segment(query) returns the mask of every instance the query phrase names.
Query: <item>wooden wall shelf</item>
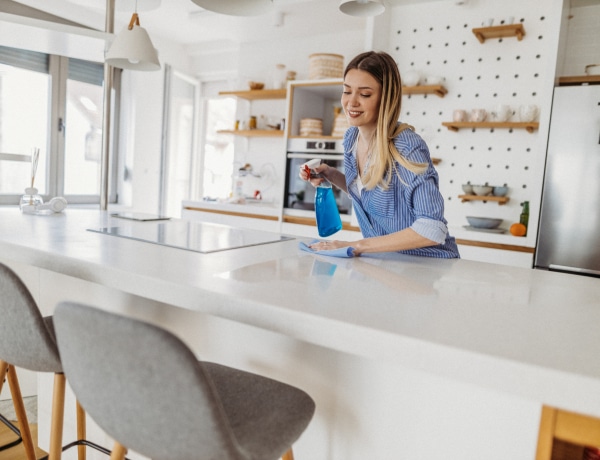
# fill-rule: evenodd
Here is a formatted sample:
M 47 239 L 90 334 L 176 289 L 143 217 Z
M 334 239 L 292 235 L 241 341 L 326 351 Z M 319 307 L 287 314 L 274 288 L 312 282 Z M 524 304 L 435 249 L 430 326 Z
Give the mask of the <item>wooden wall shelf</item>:
M 509 200 L 509 197 L 503 196 L 503 197 L 488 195 L 483 196 L 479 195 L 458 195 L 462 202 L 471 201 L 491 201 L 496 202 L 500 205 L 506 204 Z
M 442 85 L 421 85 L 419 86 L 405 86 L 402 88 L 403 94 L 409 95 L 420 94 L 432 94 L 436 95 L 440 97 L 444 97 L 448 92 L 446 88 Z
M 220 134 L 229 134 L 237 136 L 246 137 L 282 137 L 285 131 L 281 130 L 261 130 L 255 129 L 253 130 L 222 130 L 216 131 Z
M 219 96 L 230 96 L 237 97 L 249 100 L 274 99 L 285 99 L 287 94 L 286 89 L 262 89 L 264 90 L 231 91 L 225 91 L 219 92 Z
M 600 84 L 600 75 L 582 75 L 580 76 L 569 76 L 559 77 L 558 82 L 560 86 L 579 85 L 586 84 Z
M 497 128 L 516 129 L 526 129 L 530 133 L 539 128 L 539 122 L 443 122 L 442 125 L 447 127 L 450 131 L 457 131 L 463 128 L 488 128 L 493 129 Z
M 302 136 L 296 135 L 292 135 L 288 136 L 288 139 L 306 139 L 310 140 L 314 139 L 333 140 L 340 140 L 344 138 L 336 136 L 318 135 Z
M 476 36 L 480 43 L 484 43 L 486 39 L 512 37 L 516 37 L 520 42 L 526 34 L 522 23 L 518 23 L 516 24 L 508 24 L 495 26 L 476 28 L 472 29 L 475 36 Z

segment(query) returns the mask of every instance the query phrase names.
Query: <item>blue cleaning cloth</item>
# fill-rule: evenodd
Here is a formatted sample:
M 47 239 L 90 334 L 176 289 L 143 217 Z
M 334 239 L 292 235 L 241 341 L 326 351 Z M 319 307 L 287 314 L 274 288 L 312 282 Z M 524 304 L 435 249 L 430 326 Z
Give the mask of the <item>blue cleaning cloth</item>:
M 299 249 L 315 254 L 327 256 L 346 258 L 354 257 L 353 253 L 354 249 L 353 247 L 345 247 L 337 249 L 329 250 L 324 250 L 316 251 L 309 246 L 320 241 L 318 240 L 314 240 L 307 244 L 303 242 L 299 242 Z

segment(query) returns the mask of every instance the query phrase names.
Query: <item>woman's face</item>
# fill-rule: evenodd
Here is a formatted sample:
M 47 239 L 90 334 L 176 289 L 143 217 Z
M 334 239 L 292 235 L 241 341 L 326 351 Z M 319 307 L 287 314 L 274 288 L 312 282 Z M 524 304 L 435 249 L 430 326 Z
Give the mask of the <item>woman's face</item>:
M 350 126 L 354 126 L 372 129 L 376 128 L 381 98 L 381 86 L 377 80 L 369 73 L 365 71 L 357 69 L 351 69 L 347 73 L 344 79 L 344 87 L 341 102 Z

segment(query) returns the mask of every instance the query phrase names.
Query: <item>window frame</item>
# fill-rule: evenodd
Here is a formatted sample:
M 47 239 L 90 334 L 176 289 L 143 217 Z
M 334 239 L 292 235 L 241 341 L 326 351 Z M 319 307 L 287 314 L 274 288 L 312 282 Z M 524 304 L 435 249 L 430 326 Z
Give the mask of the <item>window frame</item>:
M 38 174 L 44 173 L 46 176 L 47 192 L 41 195 L 45 202 L 54 196 L 64 196 L 70 204 L 100 204 L 100 189 L 97 194 L 89 195 L 73 194 L 65 195 L 65 148 L 64 123 L 66 119 L 67 99 L 67 81 L 69 77 L 69 57 L 45 53 L 48 57 L 48 64 L 47 73 L 50 77 L 48 131 L 48 138 L 44 147 L 47 153 L 47 167 L 45 171 L 38 170 Z M 121 76 L 121 69 L 113 69 L 113 83 L 111 127 L 111 144 L 109 150 L 109 189 L 108 204 L 114 204 L 118 202 L 118 179 L 119 153 L 118 149 Z M 20 198 L 22 194 L 0 194 L 0 205 L 18 205 Z M 28 68 L 13 62 L 6 64 L 19 68 Z M 93 61 L 87 61 L 93 64 L 99 64 Z M 28 51 L 12 48 L 18 51 Z M 26 153 L 24 152 L 10 152 L 14 153 Z

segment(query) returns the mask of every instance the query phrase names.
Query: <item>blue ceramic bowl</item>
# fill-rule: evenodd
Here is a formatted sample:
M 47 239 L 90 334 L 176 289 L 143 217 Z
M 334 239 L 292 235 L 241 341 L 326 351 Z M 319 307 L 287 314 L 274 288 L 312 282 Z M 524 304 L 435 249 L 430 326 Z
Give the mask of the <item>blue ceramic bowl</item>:
M 492 194 L 495 196 L 501 197 L 506 196 L 506 195 L 508 191 L 508 187 L 504 186 L 494 186 Z
M 474 228 L 492 229 L 496 228 L 502 223 L 503 219 L 478 217 L 466 216 L 467 220 L 470 226 Z

